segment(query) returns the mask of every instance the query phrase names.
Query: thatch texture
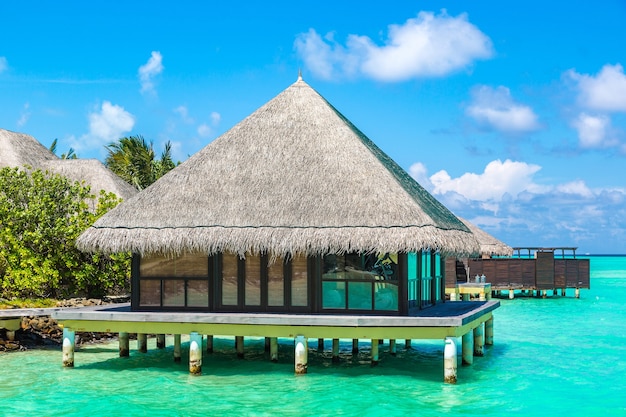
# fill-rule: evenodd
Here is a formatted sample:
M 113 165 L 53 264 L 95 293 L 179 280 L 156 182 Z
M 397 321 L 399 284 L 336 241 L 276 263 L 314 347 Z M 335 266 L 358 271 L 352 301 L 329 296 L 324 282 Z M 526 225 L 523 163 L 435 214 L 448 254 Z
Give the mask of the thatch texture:
M 512 256 L 513 252 L 513 248 L 489 234 L 464 218 L 459 218 L 470 230 L 475 236 L 480 246 L 480 256 Z
M 341 253 L 348 251 L 375 252 L 401 252 L 431 249 L 451 254 L 478 253 L 478 244 L 467 227 L 433 197 L 305 82 L 300 79 L 280 94 L 146 189 L 109 212 L 78 238 L 77 244 L 83 250 L 108 252 L 131 251 L 138 253 L 220 252 L 289 254 L 302 253 L 310 254 Z
M 64 176 L 73 181 L 83 182 L 91 187 L 91 192 L 97 196 L 101 190 L 111 192 L 124 199 L 129 198 L 137 193 L 136 189 L 127 183 L 97 160 L 93 159 L 60 159 L 33 137 L 25 134 L 0 129 L 0 167 L 15 167 L 46 171 Z

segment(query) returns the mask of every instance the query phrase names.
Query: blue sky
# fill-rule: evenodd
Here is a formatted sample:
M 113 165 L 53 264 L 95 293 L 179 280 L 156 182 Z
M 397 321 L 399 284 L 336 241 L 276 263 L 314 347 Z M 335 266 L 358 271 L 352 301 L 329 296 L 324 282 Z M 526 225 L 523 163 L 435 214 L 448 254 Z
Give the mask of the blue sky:
M 122 136 L 141 134 L 159 150 L 167 140 L 173 143 L 176 160 L 186 159 L 294 82 L 300 68 L 303 78 L 450 209 L 512 246 L 576 246 L 579 253 L 626 253 L 626 30 L 626 1 L 620 0 L 545 2 L 390 1 L 370 6 L 360 1 L 322 2 L 157 2 L 2 2 L 0 33 L 0 128 L 31 134 L 47 147 L 57 137 L 61 153 L 72 147 L 81 158 L 105 158 L 104 146 Z

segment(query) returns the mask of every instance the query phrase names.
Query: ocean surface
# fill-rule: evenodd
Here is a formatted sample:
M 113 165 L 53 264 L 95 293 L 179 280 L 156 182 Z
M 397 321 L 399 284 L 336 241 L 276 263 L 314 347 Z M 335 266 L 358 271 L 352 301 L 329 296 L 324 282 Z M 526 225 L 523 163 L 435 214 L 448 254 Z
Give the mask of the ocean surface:
M 443 415 L 476 416 L 626 416 L 626 256 L 591 256 L 591 290 L 581 290 L 580 300 L 574 297 L 574 290 L 568 290 L 566 297 L 501 299 L 501 307 L 494 312 L 494 346 L 486 348 L 484 357 L 476 358 L 471 366 L 459 366 L 457 385 L 443 384 L 443 341 L 413 341 L 410 351 L 399 340 L 397 356 L 388 355 L 388 344 L 381 346 L 379 366 L 372 368 L 369 363 L 369 344 L 363 341 L 359 355 L 351 356 L 351 340 L 341 340 L 341 363 L 332 365 L 329 339 L 323 353 L 317 352 L 317 340 L 309 340 L 309 374 L 294 376 L 293 340 L 280 339 L 279 363 L 271 363 L 265 353 L 263 339 L 246 339 L 245 359 L 237 359 L 232 338 L 215 338 L 215 353 L 203 357 L 203 376 L 189 376 L 184 342 L 182 363 L 173 363 L 173 338 L 168 337 L 166 350 L 156 350 L 154 338 L 148 341 L 148 354 L 137 353 L 135 341 L 131 341 L 131 357 L 118 358 L 117 343 L 87 346 L 76 351 L 74 369 L 63 369 L 60 349 L 34 350 L 0 355 L 0 416 L 377 416 L 439 416 Z

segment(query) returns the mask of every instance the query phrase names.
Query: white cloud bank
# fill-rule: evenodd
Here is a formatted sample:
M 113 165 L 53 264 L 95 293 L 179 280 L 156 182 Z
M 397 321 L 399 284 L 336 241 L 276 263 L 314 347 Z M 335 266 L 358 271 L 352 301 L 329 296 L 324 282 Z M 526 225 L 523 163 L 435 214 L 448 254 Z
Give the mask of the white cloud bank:
M 466 108 L 466 113 L 480 124 L 487 127 L 506 133 L 519 133 L 531 131 L 538 129 L 539 125 L 537 116 L 532 109 L 528 106 L 516 103 L 513 99 L 508 88 L 501 86 L 494 89 L 488 86 L 478 86 L 473 89 L 472 94 L 472 103 Z
M 332 33 L 322 37 L 313 29 L 298 36 L 294 45 L 297 52 L 309 70 L 316 76 L 326 79 L 344 76 L 363 76 L 380 81 L 391 82 L 402 81 L 413 78 L 442 76 L 466 68 L 476 60 L 489 58 L 494 54 L 491 40 L 474 25 L 469 22 L 465 13 L 452 18 L 444 10 L 438 15 L 428 12 L 420 12 L 416 18 L 409 19 L 402 25 L 389 25 L 388 36 L 383 46 L 376 45 L 368 36 L 350 34 L 344 46 L 335 41 Z
M 102 151 L 105 146 L 116 141 L 132 130 L 135 124 L 135 120 L 134 116 L 123 108 L 108 101 L 104 101 L 101 106 L 88 115 L 89 123 L 89 132 L 78 140 L 73 140 L 71 146 L 78 151 L 82 151 L 95 150 Z
M 154 82 L 154 78 L 162 72 L 164 68 L 162 64 L 162 57 L 161 53 L 157 51 L 153 51 L 147 63 L 139 67 L 138 73 L 141 86 L 141 94 L 156 94 Z

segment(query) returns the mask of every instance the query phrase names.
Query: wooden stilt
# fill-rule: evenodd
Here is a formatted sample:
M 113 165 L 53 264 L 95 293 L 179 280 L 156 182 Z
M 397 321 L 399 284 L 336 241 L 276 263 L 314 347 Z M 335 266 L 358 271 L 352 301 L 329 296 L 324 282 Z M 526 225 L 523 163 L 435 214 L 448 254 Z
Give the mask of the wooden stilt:
M 277 362 L 278 360 L 278 341 L 277 337 L 271 337 L 270 340 L 270 357 L 272 362 Z
M 407 350 L 411 348 L 411 339 L 406 339 L 405 342 L 405 349 Z
M 561 296 L 565 297 L 566 295 L 566 290 L 567 289 L 563 288 L 561 290 Z
M 202 354 L 203 336 L 196 332 L 192 332 L 190 335 L 189 368 L 190 374 L 195 375 L 200 375 L 202 371 Z
M 450 301 L 457 301 L 457 295 L 456 291 L 454 291 L 450 293 Z
M 465 293 L 463 294 L 462 295 L 462 300 L 465 301 L 470 301 L 470 294 Z
M 371 366 L 375 366 L 378 364 L 379 360 L 379 340 L 374 338 L 371 342 Z
M 514 296 L 514 291 L 513 289 L 509 289 L 508 291 L 509 299 L 514 299 L 515 295 Z
M 166 341 L 165 334 L 157 334 L 156 339 L 156 347 L 159 349 L 164 349 L 166 344 Z
M 265 337 L 264 340 L 264 352 L 268 353 L 269 351 L 270 353 L 271 343 L 270 337 Z
M 129 334 L 126 332 L 120 332 L 118 337 L 119 343 L 119 356 L 122 357 L 128 357 L 129 355 Z
M 352 344 L 352 353 L 354 354 L 358 354 L 358 339 L 353 339 Z
M 394 339 L 390 339 L 389 342 L 389 351 L 392 356 L 396 356 L 396 340 Z
M 457 381 L 457 351 L 455 341 L 451 338 L 447 337 L 445 340 L 444 355 L 444 382 L 446 383 L 455 384 Z
M 474 340 L 473 331 L 471 330 L 462 336 L 462 365 L 471 365 L 473 362 L 474 346 Z
M 236 347 L 237 357 L 241 359 L 245 358 L 244 357 L 244 337 L 242 336 L 236 336 Z
M 580 288 L 576 288 L 575 291 L 575 298 L 580 298 Z
M 332 362 L 335 363 L 339 362 L 339 339 L 332 339 Z
M 302 374 L 306 374 L 308 369 L 308 343 L 307 339 L 303 336 L 297 336 L 295 339 L 295 373 L 298 375 Z
M 474 336 L 474 356 L 484 356 L 484 335 L 483 322 L 475 328 L 473 332 Z
M 63 340 L 62 344 L 63 362 L 63 367 L 74 367 L 75 338 L 75 332 L 67 328 L 63 328 Z
M 138 333 L 137 336 L 137 347 L 138 351 L 142 353 L 146 353 L 147 351 L 147 335 L 142 333 Z
M 214 339 L 213 335 L 207 335 L 207 341 L 206 352 L 210 354 L 211 353 L 213 353 L 214 349 Z
M 322 338 L 318 338 L 318 344 L 317 351 L 321 353 L 322 352 L 324 351 L 324 339 Z
M 175 334 L 174 337 L 174 362 L 181 362 L 181 335 L 179 334 Z
M 490 319 L 485 322 L 485 345 L 489 345 L 490 346 L 494 344 L 493 339 L 494 335 L 493 330 L 493 315 Z

